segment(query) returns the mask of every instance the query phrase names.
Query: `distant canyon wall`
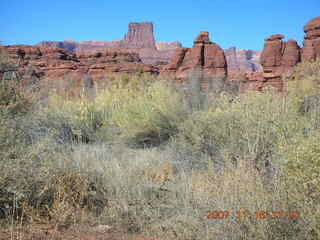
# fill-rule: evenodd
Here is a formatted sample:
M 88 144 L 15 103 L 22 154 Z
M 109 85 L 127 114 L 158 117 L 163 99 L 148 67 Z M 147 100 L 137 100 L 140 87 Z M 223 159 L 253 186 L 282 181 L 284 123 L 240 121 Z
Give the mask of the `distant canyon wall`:
M 261 51 L 257 51 L 246 49 L 236 49 L 236 47 L 231 47 L 225 50 L 224 50 L 227 62 L 228 68 L 228 73 L 252 72 L 260 72 L 262 71 L 262 67 L 260 63 L 260 59 Z

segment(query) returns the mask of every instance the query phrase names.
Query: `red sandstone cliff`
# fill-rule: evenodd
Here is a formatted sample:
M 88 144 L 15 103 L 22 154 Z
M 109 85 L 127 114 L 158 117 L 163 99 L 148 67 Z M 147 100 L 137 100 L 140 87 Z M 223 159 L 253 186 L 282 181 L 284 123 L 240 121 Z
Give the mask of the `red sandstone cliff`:
M 154 74 L 158 74 L 158 69 L 154 66 L 143 64 L 137 53 L 122 51 L 106 50 L 102 52 L 77 54 L 71 51 L 55 47 L 44 47 L 21 45 L 15 45 L 11 46 L 1 46 L 0 50 L 4 50 L 8 53 L 10 61 L 19 65 L 19 71 L 23 73 L 30 67 L 34 69 L 36 75 L 45 78 L 49 81 L 58 84 L 66 81 L 63 80 L 71 81 L 78 85 L 85 76 L 90 76 L 93 81 L 105 81 L 108 74 L 111 73 L 135 73 L 141 70 L 148 73 Z M 72 84 L 69 82 L 65 84 Z

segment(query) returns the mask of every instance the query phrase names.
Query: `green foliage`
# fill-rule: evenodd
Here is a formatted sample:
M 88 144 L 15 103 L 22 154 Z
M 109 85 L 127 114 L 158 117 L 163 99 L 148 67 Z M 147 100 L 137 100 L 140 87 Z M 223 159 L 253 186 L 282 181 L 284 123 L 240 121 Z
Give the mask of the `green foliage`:
M 162 82 L 157 82 L 149 86 L 135 91 L 128 90 L 131 88 L 121 89 L 113 98 L 116 108 L 112 113 L 112 119 L 121 132 L 123 139 L 130 142 L 134 142 L 138 144 L 156 144 L 161 142 L 176 134 L 178 125 L 183 119 L 184 113 L 180 106 L 179 95 L 172 89 L 171 89 Z

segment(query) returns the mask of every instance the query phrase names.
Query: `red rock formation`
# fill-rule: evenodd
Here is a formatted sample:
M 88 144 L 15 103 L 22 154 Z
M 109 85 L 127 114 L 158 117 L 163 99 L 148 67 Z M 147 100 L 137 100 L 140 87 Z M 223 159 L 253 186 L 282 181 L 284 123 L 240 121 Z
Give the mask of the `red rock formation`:
M 132 49 L 150 48 L 156 50 L 155 39 L 154 41 L 153 30 L 153 24 L 150 22 L 137 23 L 133 23 L 131 22 L 128 27 L 128 31 L 125 35 L 122 43 L 124 48 L 134 48 Z
M 318 17 L 311 19 L 304 27 L 305 36 L 304 37 L 304 45 L 302 53 L 302 57 L 303 61 L 307 61 L 314 60 L 317 58 L 320 58 L 320 17 Z
M 301 61 L 300 52 L 301 52 L 300 48 L 295 40 L 281 41 L 285 37 L 280 34 L 275 34 L 265 39 L 264 47 L 260 57 L 260 62 L 263 68 L 263 73 L 252 74 L 248 73 L 242 79 L 242 86 L 243 90 L 255 90 L 260 91 L 264 88 L 268 86 L 274 87 L 279 91 L 283 91 L 284 83 L 282 77 L 286 74 L 290 74 L 295 66 Z
M 139 55 L 142 61 L 147 64 L 155 64 L 158 62 L 169 62 L 171 57 L 173 56 L 176 48 L 181 46 L 181 43 L 177 42 L 167 43 L 162 42 L 158 43 L 155 42 L 153 32 L 153 24 L 150 22 L 143 22 L 141 23 L 129 23 L 128 27 L 128 31 L 125 35 L 123 40 L 105 41 L 84 41 L 80 42 L 68 41 L 59 41 L 57 42 L 43 41 L 37 44 L 37 46 L 45 47 L 46 46 L 51 46 L 63 48 L 68 50 L 73 51 L 79 54 L 105 51 L 107 49 L 119 50 L 123 50 L 135 52 L 139 53 Z
M 84 76 L 90 76 L 93 81 L 100 81 L 106 78 L 108 73 L 134 73 L 143 70 L 148 73 L 157 74 L 159 69 L 150 65 L 143 64 L 137 53 L 122 51 L 107 50 L 103 52 L 81 54 L 77 55 L 73 52 L 54 47 L 43 47 L 20 45 L 16 45 L 12 46 L 6 46 L 0 47 L 1 50 L 5 50 L 8 53 L 10 61 L 19 65 L 19 72 L 25 72 L 27 68 L 31 66 L 35 69 L 36 74 L 45 78 L 51 82 L 58 83 L 70 76 L 68 80 L 79 84 Z
M 284 74 L 288 74 L 292 72 L 293 68 L 300 62 L 300 48 L 295 40 L 290 40 L 286 42 L 281 40 L 285 37 L 280 34 L 275 34 L 265 39 L 264 47 L 260 58 L 260 62 L 263 68 L 263 73 L 251 74 L 246 74 L 245 78 L 242 82 L 242 86 L 244 90 L 248 89 L 261 91 L 264 87 L 270 86 L 275 88 L 279 91 L 282 91 L 284 87 L 284 83 L 282 77 Z
M 288 72 L 292 71 L 293 67 L 300 61 L 300 48 L 295 40 L 289 40 L 287 43 L 281 40 L 285 37 L 281 34 L 277 34 L 269 37 L 265 39 L 264 48 L 261 55 L 260 61 L 262 65 L 265 78 L 269 78 L 278 77 Z
M 189 77 L 195 69 L 200 69 L 203 75 L 203 80 L 204 80 L 201 84 L 203 90 L 207 90 L 209 83 L 209 77 L 217 77 L 224 78 L 227 73 L 227 66 L 225 56 L 223 50 L 216 44 L 209 41 L 209 32 L 202 32 L 194 39 L 194 44 L 192 48 L 181 48 L 177 49 L 175 54 L 170 63 L 163 68 L 162 74 L 174 76 L 177 79 L 183 80 Z

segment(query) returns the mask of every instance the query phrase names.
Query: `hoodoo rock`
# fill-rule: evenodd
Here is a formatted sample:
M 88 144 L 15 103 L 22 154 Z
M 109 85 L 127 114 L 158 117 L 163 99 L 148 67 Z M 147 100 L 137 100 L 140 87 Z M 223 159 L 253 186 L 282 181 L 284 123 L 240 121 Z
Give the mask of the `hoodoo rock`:
M 305 33 L 303 45 L 304 45 L 302 53 L 302 57 L 303 61 L 307 61 L 314 60 L 317 58 L 320 58 L 320 17 L 318 17 L 311 19 L 304 27 L 304 31 Z
M 280 34 L 275 34 L 265 39 L 264 47 L 260 57 L 260 62 L 263 69 L 263 73 L 256 73 L 254 74 L 246 73 L 242 81 L 242 86 L 243 90 L 251 90 L 260 91 L 264 88 L 270 86 L 276 88 L 279 92 L 283 91 L 284 87 L 283 76 L 292 72 L 294 67 L 301 61 L 301 50 L 296 41 L 294 40 L 283 41 L 284 35 Z
M 227 73 L 227 65 L 225 57 L 224 52 L 218 45 L 210 41 L 208 32 L 202 32 L 195 38 L 194 43 L 192 48 L 181 48 L 177 49 L 175 54 L 170 63 L 162 69 L 162 74 L 167 74 L 172 76 L 177 79 L 183 80 L 190 76 L 195 69 L 200 69 L 202 73 L 203 77 L 203 82 L 201 82 L 201 88 L 205 91 L 210 83 L 210 77 L 217 77 L 222 78 L 226 77 Z
M 300 48 L 295 40 L 290 40 L 287 42 L 281 40 L 285 37 L 280 34 L 275 34 L 265 39 L 264 49 L 263 50 L 260 59 L 261 64 L 263 67 L 264 77 L 268 79 L 269 78 L 280 78 L 283 74 L 291 72 L 296 64 L 300 62 Z
M 284 35 L 280 34 L 275 34 L 265 39 L 264 47 L 260 57 L 260 62 L 263 69 L 263 73 L 250 74 L 246 74 L 245 79 L 242 86 L 244 90 L 248 90 L 247 89 L 260 91 L 264 88 L 270 86 L 276 88 L 279 92 L 283 91 L 284 87 L 284 83 L 282 77 L 286 74 L 290 74 L 295 66 L 301 61 L 300 48 L 295 40 L 288 40 L 287 42 L 283 41 Z

